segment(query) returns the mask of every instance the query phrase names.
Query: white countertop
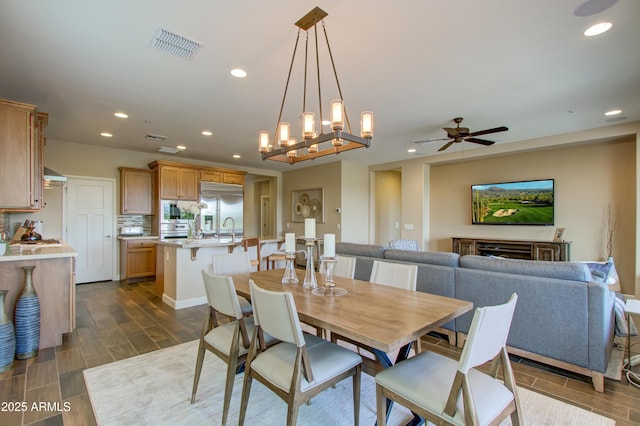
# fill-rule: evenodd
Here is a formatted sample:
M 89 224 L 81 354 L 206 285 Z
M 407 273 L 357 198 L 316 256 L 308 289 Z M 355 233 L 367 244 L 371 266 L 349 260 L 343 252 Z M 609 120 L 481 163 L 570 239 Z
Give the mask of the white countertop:
M 156 235 L 152 235 L 132 236 L 124 236 L 120 235 L 119 234 L 118 239 L 123 240 L 158 240 L 160 236 Z
M 35 260 L 53 258 L 76 257 L 78 256 L 77 251 L 70 246 L 64 243 L 58 246 L 37 246 L 19 249 L 24 246 L 16 245 L 8 246 L 5 255 L 0 257 L 0 262 L 24 260 Z
M 177 239 L 159 240 L 157 244 L 171 247 L 182 248 L 191 248 L 214 247 L 222 247 L 237 246 L 242 243 L 242 239 L 236 239 L 233 243 L 230 238 L 224 238 L 220 239 L 216 238 L 204 238 L 202 239 Z M 261 245 L 268 243 L 273 243 L 282 242 L 284 239 L 279 239 L 274 239 L 260 240 Z M 132 237 L 135 238 L 144 238 L 142 237 Z

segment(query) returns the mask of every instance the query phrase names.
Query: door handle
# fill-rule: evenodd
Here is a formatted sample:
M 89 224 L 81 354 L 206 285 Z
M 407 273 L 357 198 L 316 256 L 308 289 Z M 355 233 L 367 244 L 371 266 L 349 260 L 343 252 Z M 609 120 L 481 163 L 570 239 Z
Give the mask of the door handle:
M 111 238 L 111 235 L 106 235 L 105 238 Z

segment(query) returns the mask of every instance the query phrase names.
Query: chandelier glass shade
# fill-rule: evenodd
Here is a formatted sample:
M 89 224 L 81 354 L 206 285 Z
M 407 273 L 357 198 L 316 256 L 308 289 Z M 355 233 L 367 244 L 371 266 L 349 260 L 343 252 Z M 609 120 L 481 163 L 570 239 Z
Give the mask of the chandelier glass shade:
M 373 134 L 373 113 L 369 111 L 362 112 L 360 122 L 360 137 L 352 134 L 348 116 L 344 105 L 344 101 L 323 19 L 329 15 L 317 6 L 294 24 L 299 28 L 278 119 L 273 144 L 270 140 L 269 131 L 259 131 L 259 150 L 263 160 L 272 160 L 286 162 L 291 164 L 324 156 L 364 147 L 368 148 Z M 300 141 L 291 136 L 291 123 L 281 121 L 286 98 L 301 31 L 307 32 L 305 51 L 304 66 L 304 91 Z M 321 90 L 317 24 L 322 23 L 322 28 L 337 87 L 339 98 L 331 101 L 330 106 L 330 118 L 329 123 L 330 131 L 324 132 L 322 126 L 327 126 L 323 120 L 322 109 L 322 95 Z M 309 38 L 308 34 L 310 29 L 314 29 L 319 113 L 310 111 L 306 109 L 307 87 L 307 73 Z M 321 131 L 316 131 L 319 122 Z

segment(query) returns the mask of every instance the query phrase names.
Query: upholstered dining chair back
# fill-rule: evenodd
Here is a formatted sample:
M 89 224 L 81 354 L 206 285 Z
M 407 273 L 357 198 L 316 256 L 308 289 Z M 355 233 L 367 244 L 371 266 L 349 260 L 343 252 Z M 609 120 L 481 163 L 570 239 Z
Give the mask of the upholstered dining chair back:
M 239 319 L 243 316 L 242 312 L 233 281 L 230 276 L 217 275 L 213 275 L 203 270 L 202 275 L 206 294 L 209 306 L 221 313 L 232 318 Z
M 240 252 L 217 254 L 212 255 L 212 272 L 216 275 L 231 275 L 235 274 L 248 273 L 251 271 L 251 267 L 249 255 L 247 252 Z
M 476 309 L 469 332 L 460 360 L 456 361 L 442 354 L 426 351 L 382 371 L 376 375 L 376 390 L 377 424 L 384 425 L 390 412 L 388 400 L 397 402 L 423 418 L 425 422 L 443 425 L 498 425 L 509 415 L 514 426 L 524 425 L 515 379 L 507 351 L 506 344 L 518 296 L 514 293 L 503 305 L 480 307 Z M 491 361 L 488 372 L 473 368 Z M 496 377 L 501 366 L 502 370 L 501 380 Z
M 305 341 L 300 323 L 298 317 L 294 300 L 290 292 L 276 292 L 259 288 L 252 279 L 250 282 L 250 288 L 252 300 L 254 307 L 254 324 L 260 326 L 263 331 L 281 341 L 288 342 L 300 347 L 304 345 Z
M 346 278 L 353 279 L 355 275 L 356 262 L 357 258 L 350 256 L 340 255 L 336 257 L 333 273 L 335 277 L 336 276 Z M 322 274 L 325 272 L 325 262 L 320 263 L 319 273 Z
M 465 374 L 469 369 L 487 362 L 495 358 L 506 345 L 518 296 L 515 292 L 506 303 L 501 305 L 493 306 L 480 307 L 476 309 L 469 331 L 468 337 L 460 358 L 458 370 Z
M 414 264 L 406 264 L 396 263 L 374 260 L 369 282 L 416 291 L 417 275 L 418 267 Z

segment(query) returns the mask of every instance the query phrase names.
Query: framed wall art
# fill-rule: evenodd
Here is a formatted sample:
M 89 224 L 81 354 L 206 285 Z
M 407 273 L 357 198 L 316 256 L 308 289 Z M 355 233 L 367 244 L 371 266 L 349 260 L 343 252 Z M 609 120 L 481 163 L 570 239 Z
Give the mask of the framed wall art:
M 314 188 L 312 189 L 298 190 L 292 191 L 292 222 L 304 222 L 305 219 L 310 218 L 315 218 L 317 223 L 324 223 L 324 188 Z

